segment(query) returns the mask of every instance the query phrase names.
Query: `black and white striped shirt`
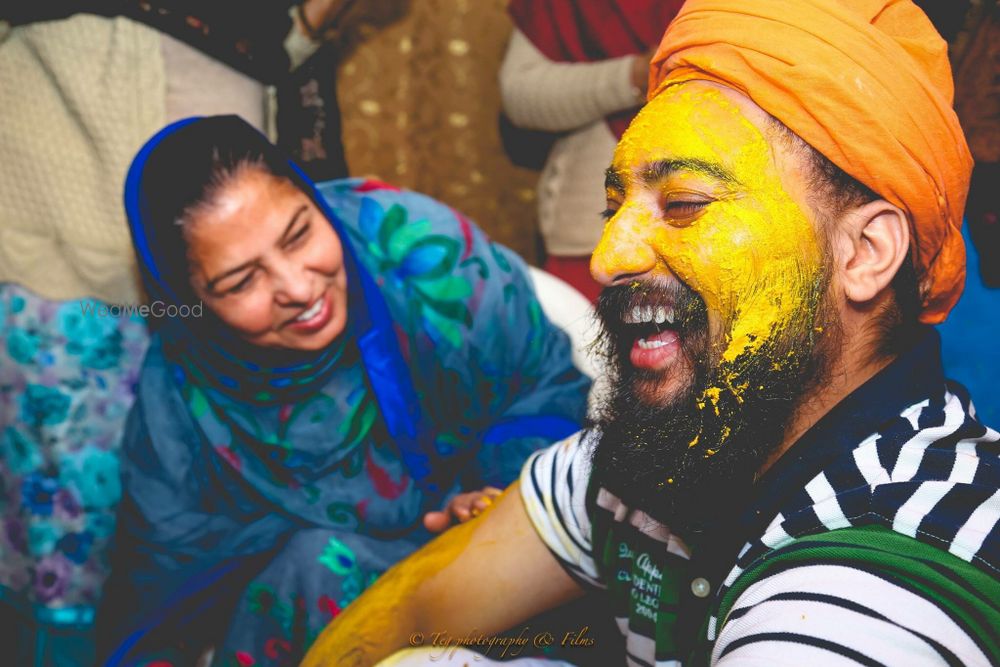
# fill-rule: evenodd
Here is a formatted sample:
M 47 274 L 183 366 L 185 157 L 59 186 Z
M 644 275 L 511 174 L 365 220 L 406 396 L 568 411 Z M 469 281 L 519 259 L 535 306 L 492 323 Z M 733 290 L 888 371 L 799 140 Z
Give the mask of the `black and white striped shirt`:
M 835 408 L 772 467 L 755 488 L 754 507 L 743 513 L 748 538 L 721 570 L 704 569 L 687 545 L 642 511 L 627 507 L 605 489 L 588 489 L 591 435 L 579 434 L 534 455 L 522 471 L 521 490 L 527 511 L 540 536 L 567 570 L 582 583 L 608 590 L 619 627 L 626 637 L 626 665 L 659 666 L 708 661 L 720 665 L 1000 665 L 1000 434 L 980 424 L 963 388 L 943 382 L 935 334 L 931 334 Z M 705 598 L 697 646 L 683 650 L 677 636 L 693 598 Z

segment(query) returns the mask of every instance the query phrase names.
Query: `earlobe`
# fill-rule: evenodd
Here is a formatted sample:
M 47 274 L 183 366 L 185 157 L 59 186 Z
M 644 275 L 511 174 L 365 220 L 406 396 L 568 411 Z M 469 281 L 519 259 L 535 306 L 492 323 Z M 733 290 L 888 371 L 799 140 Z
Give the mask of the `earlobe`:
M 851 211 L 844 216 L 842 233 L 847 237 L 842 240 L 847 253 L 842 273 L 842 283 L 847 300 L 859 306 L 875 300 L 889 286 L 909 252 L 910 234 L 906 214 L 898 207 L 884 200 L 878 200 L 863 205 Z

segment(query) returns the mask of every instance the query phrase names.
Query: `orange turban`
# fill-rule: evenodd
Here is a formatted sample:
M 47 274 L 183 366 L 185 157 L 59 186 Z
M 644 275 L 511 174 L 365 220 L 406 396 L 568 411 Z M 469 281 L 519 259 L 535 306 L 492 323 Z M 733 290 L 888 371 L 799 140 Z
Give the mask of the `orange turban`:
M 962 293 L 965 274 L 965 253 L 960 226 L 973 162 L 952 104 L 953 86 L 946 45 L 922 11 L 909 0 L 688 0 L 668 29 L 651 63 L 650 100 L 669 85 L 695 79 L 717 82 L 742 92 L 851 176 L 908 213 L 913 240 L 911 246 L 923 301 L 922 322 L 941 323 Z

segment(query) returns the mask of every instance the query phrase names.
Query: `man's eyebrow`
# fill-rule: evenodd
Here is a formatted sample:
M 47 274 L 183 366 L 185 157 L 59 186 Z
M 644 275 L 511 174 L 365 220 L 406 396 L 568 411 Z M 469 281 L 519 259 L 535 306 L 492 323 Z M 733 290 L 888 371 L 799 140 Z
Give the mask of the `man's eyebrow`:
M 686 171 L 698 173 L 732 185 L 740 185 L 740 182 L 732 172 L 720 164 L 696 158 L 678 158 L 654 161 L 644 168 L 641 177 L 644 182 L 651 183 L 658 181 L 678 171 Z

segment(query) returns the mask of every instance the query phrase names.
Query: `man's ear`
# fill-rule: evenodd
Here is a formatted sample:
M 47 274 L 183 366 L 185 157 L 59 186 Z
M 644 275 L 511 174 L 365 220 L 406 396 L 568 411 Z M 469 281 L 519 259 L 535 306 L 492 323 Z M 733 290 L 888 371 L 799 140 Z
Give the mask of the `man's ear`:
M 899 268 L 909 254 L 910 230 L 906 215 L 900 208 L 884 200 L 877 200 L 858 207 L 844 214 L 836 227 L 840 280 L 846 299 L 857 305 L 863 305 L 873 300 L 890 285 Z

